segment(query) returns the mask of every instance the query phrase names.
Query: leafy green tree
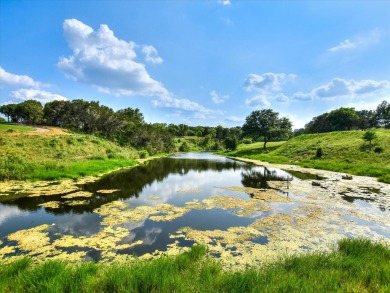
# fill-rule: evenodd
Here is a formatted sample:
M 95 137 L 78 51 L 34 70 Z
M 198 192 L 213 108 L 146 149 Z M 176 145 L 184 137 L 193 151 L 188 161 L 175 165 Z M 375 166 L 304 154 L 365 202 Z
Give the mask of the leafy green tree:
M 238 146 L 238 141 L 236 137 L 227 137 L 225 140 L 225 145 L 226 149 L 232 150 L 236 150 Z
M 356 112 L 354 108 L 346 108 L 342 107 L 340 108 L 332 111 L 328 114 L 327 119 L 331 127 L 331 131 L 351 130 L 353 127 L 358 125 L 359 117 Z
M 49 102 L 44 105 L 43 112 L 45 122 L 47 125 L 63 127 L 65 122 L 66 113 L 68 106 L 70 102 L 68 101 L 59 100 L 55 100 L 50 102 Z
M 43 116 L 43 107 L 41 103 L 35 100 L 28 100 L 21 103 L 17 104 L 15 111 L 16 111 L 17 115 L 21 118 L 24 123 L 29 124 L 36 124 L 42 122 Z
M 373 140 L 377 138 L 376 132 L 372 130 L 368 130 L 364 132 L 363 139 L 368 142 L 369 142 L 370 146 L 372 141 Z
M 292 133 L 292 124 L 288 118 L 279 118 L 279 113 L 275 112 L 271 109 L 255 110 L 247 117 L 246 116 L 246 121 L 242 128 L 244 135 L 255 136 L 262 136 L 264 139 L 264 143 L 263 148 L 266 149 L 266 144 L 275 137 L 279 137 L 283 135 L 288 135 Z
M 18 118 L 16 112 L 16 110 L 17 104 L 8 104 L 6 105 L 2 105 L 0 108 L 0 113 L 4 114 L 7 118 L 7 121 L 10 122 L 18 122 Z
M 375 114 L 375 118 L 378 127 L 383 127 L 387 129 L 389 129 L 390 127 L 390 103 L 386 101 L 382 101 L 377 107 Z

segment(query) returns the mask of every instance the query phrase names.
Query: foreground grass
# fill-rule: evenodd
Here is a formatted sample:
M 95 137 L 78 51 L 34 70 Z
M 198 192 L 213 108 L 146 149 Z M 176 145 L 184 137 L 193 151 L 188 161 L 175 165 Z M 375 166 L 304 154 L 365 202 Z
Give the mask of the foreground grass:
M 23 126 L 17 125 L 10 123 L 1 123 L 0 121 L 0 132 L 4 132 L 9 130 L 10 129 L 14 131 L 30 131 L 35 130 L 35 128 L 27 126 Z
M 50 136 L 40 135 L 24 135 L 23 133 L 15 135 L 4 132 L 0 137 L 0 180 L 8 180 L 12 179 L 51 180 L 65 178 L 78 178 L 84 176 L 99 174 L 122 167 L 135 165 L 136 163 L 134 159 L 138 157 L 137 151 L 129 148 L 123 148 L 109 141 L 92 136 L 75 134 Z
M 228 152 L 223 152 L 223 154 L 235 157 L 242 157 L 274 163 L 301 165 L 300 166 L 333 171 L 342 172 L 358 175 L 376 177 L 383 182 L 390 183 L 390 130 L 375 130 L 378 137 L 372 144 L 364 142 L 362 138 L 364 133 L 363 131 L 354 131 L 336 132 L 317 134 L 307 134 L 296 137 L 278 146 L 269 144 L 265 153 L 262 149 L 260 144 L 240 145 L 236 151 Z M 316 157 L 316 149 L 322 148 L 324 155 L 320 158 Z M 381 154 L 373 151 L 378 147 L 382 149 Z
M 384 245 L 376 244 L 364 239 L 346 239 L 339 242 L 338 251 L 328 254 L 316 253 L 303 256 L 292 256 L 283 261 L 261 268 L 251 268 L 238 272 L 224 271 L 221 265 L 214 260 L 206 256 L 206 246 L 195 246 L 187 253 L 174 257 L 163 257 L 155 260 L 130 264 L 99 264 L 88 262 L 75 265 L 56 261 L 47 261 L 43 264 L 35 265 L 27 257 L 13 263 L 0 266 L 0 292 L 276 292 L 390 292 L 390 249 Z

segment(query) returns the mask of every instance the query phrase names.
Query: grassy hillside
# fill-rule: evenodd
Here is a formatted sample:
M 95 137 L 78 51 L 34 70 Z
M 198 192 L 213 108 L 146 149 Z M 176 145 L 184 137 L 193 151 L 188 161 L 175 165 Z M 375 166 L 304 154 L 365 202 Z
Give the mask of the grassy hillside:
M 114 169 L 135 164 L 134 158 L 139 155 L 135 150 L 128 148 L 123 148 L 109 141 L 92 136 L 73 134 L 60 135 L 36 134 L 12 133 L 4 132 L 0 134 L 0 180 L 19 179 L 35 179 L 50 180 L 62 178 L 76 178 L 88 175 L 96 175 Z
M 30 131 L 35 130 L 35 128 L 27 126 L 22 126 L 14 124 L 8 123 L 0 123 L 0 133 L 5 132 L 10 130 L 10 129 L 14 131 Z
M 336 132 L 317 134 L 307 134 L 296 137 L 278 146 L 277 144 L 269 144 L 267 151 L 263 152 L 261 144 L 240 145 L 236 151 L 232 152 L 224 152 L 225 155 L 243 157 L 275 163 L 295 164 L 308 167 L 368 176 L 378 177 L 380 181 L 390 183 L 390 130 L 376 130 L 377 139 L 370 144 L 366 142 L 362 139 L 364 131 L 352 131 Z M 320 157 L 316 156 L 318 147 L 322 149 L 323 155 Z
M 384 245 L 372 243 L 368 240 L 356 239 L 347 239 L 339 242 L 339 250 L 330 254 L 319 253 L 302 256 L 291 256 L 285 260 L 269 266 L 257 268 L 251 268 L 238 272 L 225 271 L 219 263 L 206 256 L 207 251 L 206 247 L 197 245 L 192 248 L 190 252 L 174 257 L 164 257 L 154 260 L 144 262 L 140 261 L 133 264 L 98 264 L 89 262 L 73 265 L 62 262 L 49 261 L 35 266 L 27 257 L 10 264 L 1 264 L 0 269 L 0 292 L 390 292 L 390 249 Z

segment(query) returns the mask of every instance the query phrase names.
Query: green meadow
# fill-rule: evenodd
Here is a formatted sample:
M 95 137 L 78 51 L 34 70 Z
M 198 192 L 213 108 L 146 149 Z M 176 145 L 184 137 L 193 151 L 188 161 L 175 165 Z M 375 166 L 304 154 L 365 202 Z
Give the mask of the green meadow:
M 35 129 L 36 128 L 28 126 L 24 126 L 8 123 L 4 123 L 0 122 L 0 134 L 1 132 L 10 131 L 31 131 Z

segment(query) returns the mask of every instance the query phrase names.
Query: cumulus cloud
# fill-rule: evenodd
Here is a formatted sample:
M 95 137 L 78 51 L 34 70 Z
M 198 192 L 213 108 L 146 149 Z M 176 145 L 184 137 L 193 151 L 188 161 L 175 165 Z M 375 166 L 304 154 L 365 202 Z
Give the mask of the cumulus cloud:
M 18 89 L 18 90 L 11 92 L 10 96 L 15 99 L 24 101 L 27 100 L 36 100 L 44 104 L 55 100 L 67 100 L 67 98 L 63 96 L 46 91 L 38 89 Z
M 145 58 L 146 62 L 147 62 L 155 64 L 159 64 L 163 62 L 163 60 L 162 58 L 158 56 L 158 52 L 157 51 L 153 46 L 149 45 L 146 45 L 142 47 L 142 51 L 145 55 L 146 56 Z
M 157 100 L 152 101 L 153 106 L 157 108 L 167 108 L 171 109 L 182 110 L 188 112 L 193 112 L 205 114 L 206 113 L 211 113 L 212 111 L 199 104 L 195 102 L 193 102 L 187 99 L 180 99 L 174 98 L 170 96 L 164 96 Z
M 278 73 L 265 73 L 261 75 L 253 74 L 249 74 L 244 84 L 244 88 L 249 92 L 257 91 L 258 92 L 273 92 L 280 91 L 282 84 L 295 79 L 296 75 L 292 74 Z
M 287 102 L 289 101 L 289 97 L 282 93 L 278 93 L 275 97 L 276 101 L 279 102 Z
M 298 92 L 293 95 L 291 99 L 305 101 L 316 99 L 332 99 L 345 97 L 356 98 L 363 98 L 372 96 L 377 95 L 390 94 L 390 81 L 388 80 L 377 81 L 373 80 L 363 80 L 359 81 L 342 79 L 343 78 L 336 78 L 331 81 L 325 85 L 318 87 L 307 93 Z
M 343 50 L 346 50 L 351 49 L 356 47 L 356 42 L 353 42 L 348 39 L 340 43 L 336 46 L 329 49 L 328 50 L 328 51 L 335 52 Z
M 162 83 L 151 78 L 143 64 L 135 61 L 137 55 L 135 51 L 137 46 L 134 42 L 121 40 L 117 38 L 107 25 L 102 24 L 96 32 L 87 25 L 76 19 L 66 19 L 63 24 L 64 34 L 66 40 L 73 53 L 70 57 L 62 57 L 57 64 L 58 68 L 68 77 L 82 83 L 89 84 L 97 87 L 100 91 L 119 96 L 131 96 L 135 95 L 148 96 L 165 96 L 169 94 Z M 143 46 L 145 53 L 150 62 L 158 62 L 157 50 L 150 46 Z
M 214 89 L 210 94 L 212 100 L 215 104 L 219 104 L 225 102 L 229 97 L 226 95 L 218 95 Z
M 259 108 L 265 108 L 270 106 L 271 105 L 266 96 L 262 95 L 258 95 L 258 96 L 253 97 L 245 100 L 245 103 L 247 106 Z
M 39 87 L 40 83 L 36 81 L 34 81 L 31 77 L 24 75 L 18 75 L 10 73 L 6 71 L 1 67 L 0 68 L 0 81 L 1 85 L 15 86 L 34 87 Z

